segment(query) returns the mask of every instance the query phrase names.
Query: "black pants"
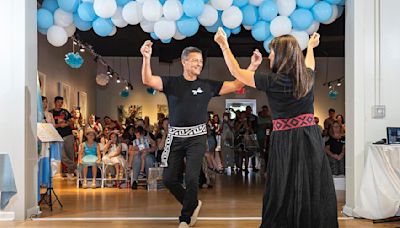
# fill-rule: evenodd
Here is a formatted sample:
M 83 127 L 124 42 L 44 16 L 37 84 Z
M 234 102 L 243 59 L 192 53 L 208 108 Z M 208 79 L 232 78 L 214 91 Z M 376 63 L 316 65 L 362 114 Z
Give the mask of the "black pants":
M 202 160 L 204 156 L 206 148 L 206 142 L 207 136 L 205 135 L 186 138 L 180 138 L 174 137 L 168 160 L 168 167 L 164 169 L 164 174 L 163 178 L 164 184 L 182 205 L 181 215 L 179 218 L 180 222 L 190 223 L 190 219 L 194 211 L 198 204 L 198 199 L 199 177 L 202 164 Z M 180 180 L 182 175 L 183 167 L 183 161 L 186 156 L 186 163 L 185 178 L 186 190 L 182 185 Z

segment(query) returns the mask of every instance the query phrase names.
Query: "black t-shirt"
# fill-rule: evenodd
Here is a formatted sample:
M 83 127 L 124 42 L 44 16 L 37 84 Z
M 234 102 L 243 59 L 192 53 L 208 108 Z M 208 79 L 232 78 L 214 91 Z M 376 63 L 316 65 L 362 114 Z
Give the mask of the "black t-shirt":
M 254 77 L 256 88 L 259 90 L 266 92 L 267 96 L 272 112 L 272 119 L 282 119 L 295 117 L 304 114 L 314 114 L 314 108 L 313 104 L 314 100 L 314 88 L 311 88 L 306 96 L 298 99 L 293 96 L 293 82 L 290 76 L 284 75 L 280 75 L 273 73 L 264 74 L 260 74 L 256 73 Z M 314 73 L 311 69 L 307 69 L 311 74 L 314 79 Z
M 202 79 L 199 78 L 194 81 L 188 81 L 182 76 L 176 77 L 164 76 L 161 77 L 163 84 L 163 91 L 167 97 L 169 110 L 169 120 L 171 126 L 180 127 L 196 126 L 197 125 L 207 123 L 207 110 L 209 102 L 213 96 L 218 96 L 224 82 Z
M 337 155 L 341 154 L 342 150 L 345 145 L 345 138 L 344 136 L 339 139 L 333 138 L 334 137 L 329 137 L 328 141 L 324 144 L 327 146 L 329 145 L 330 147 L 330 151 Z
M 70 113 L 65 109 L 61 109 L 58 111 L 54 110 L 50 110 L 50 111 L 53 115 L 54 120 L 56 125 L 57 124 L 58 124 L 60 119 L 66 120 L 64 121 L 68 123 L 68 122 L 72 117 Z M 67 126 L 63 128 L 60 127 L 56 128 L 61 137 L 65 137 L 72 134 L 72 130 L 69 124 L 68 126 Z

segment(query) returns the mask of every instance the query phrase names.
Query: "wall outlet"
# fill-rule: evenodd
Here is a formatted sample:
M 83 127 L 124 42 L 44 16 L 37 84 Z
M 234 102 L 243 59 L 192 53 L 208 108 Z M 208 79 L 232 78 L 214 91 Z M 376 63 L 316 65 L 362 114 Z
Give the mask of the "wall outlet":
M 375 119 L 383 119 L 385 117 L 386 113 L 386 107 L 383 105 L 374 105 L 372 108 L 372 118 Z

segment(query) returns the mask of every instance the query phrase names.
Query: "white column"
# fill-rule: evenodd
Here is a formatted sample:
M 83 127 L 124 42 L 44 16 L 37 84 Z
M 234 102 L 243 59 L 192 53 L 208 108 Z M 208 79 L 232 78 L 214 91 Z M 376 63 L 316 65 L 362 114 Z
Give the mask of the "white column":
M 2 142 L 0 149 L 0 153 L 6 153 L 10 154 L 18 193 L 12 199 L 4 211 L 0 213 L 0 220 L 4 212 L 14 212 L 15 220 L 22 220 L 36 212 L 37 206 L 37 157 L 36 134 L 36 109 L 37 105 L 36 86 L 37 64 L 37 44 L 36 21 L 36 1 L 16 0 L 10 1 L 2 1 L 0 9 L 0 19 L 2 22 L 2 32 L 0 36 L 1 49 L 0 60 L 0 67 L 1 71 L 0 76 L 1 81 L 0 86 L 0 101 L 1 111 L 0 126 L 2 126 L 0 133 L 0 138 Z

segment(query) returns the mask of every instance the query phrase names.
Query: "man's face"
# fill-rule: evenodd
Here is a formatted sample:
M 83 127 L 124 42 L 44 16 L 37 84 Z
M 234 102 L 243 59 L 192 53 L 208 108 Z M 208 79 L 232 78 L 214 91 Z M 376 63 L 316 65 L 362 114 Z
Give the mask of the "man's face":
M 314 121 L 316 125 L 317 124 L 319 123 L 319 118 L 314 117 Z
M 105 118 L 104 120 L 105 124 L 108 124 L 106 125 L 111 124 L 111 119 L 109 118 Z
M 252 113 L 252 111 L 251 107 L 247 107 L 246 110 L 246 114 L 248 115 Z
M 58 100 L 56 101 L 55 102 L 55 108 L 57 109 L 61 109 L 63 106 L 63 100 Z
M 202 55 L 201 53 L 193 52 L 189 54 L 186 59 L 183 59 L 182 62 L 184 70 L 185 71 L 193 75 L 199 76 L 202 70 L 203 66 L 203 60 Z
M 335 112 L 331 111 L 330 113 L 329 111 L 329 117 L 333 119 L 335 116 Z

